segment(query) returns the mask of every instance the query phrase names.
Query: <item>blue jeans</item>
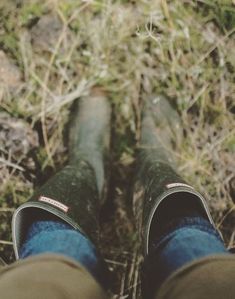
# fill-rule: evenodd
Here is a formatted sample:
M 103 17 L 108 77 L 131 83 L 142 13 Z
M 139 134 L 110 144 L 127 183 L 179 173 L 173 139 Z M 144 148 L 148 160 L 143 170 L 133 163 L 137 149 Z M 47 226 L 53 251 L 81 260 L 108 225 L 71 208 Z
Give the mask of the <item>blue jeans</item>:
M 186 264 L 200 258 L 215 254 L 226 254 L 227 251 L 219 235 L 210 223 L 202 217 L 186 217 L 181 220 L 165 234 L 161 237 L 148 257 L 145 259 L 144 266 L 143 287 L 147 290 L 143 293 L 155 292 L 161 285 L 169 275 Z M 78 261 L 103 285 L 107 283 L 104 264 L 93 244 L 85 237 L 77 231 L 73 229 L 68 225 L 60 222 L 47 220 L 45 221 L 37 221 L 32 224 L 28 232 L 25 242 L 20 251 L 20 258 L 24 258 L 43 253 L 56 253 L 65 255 Z
M 165 280 L 174 272 L 183 266 L 198 259 L 215 254 L 229 254 L 225 247 L 221 238 L 218 233 L 210 223 L 206 219 L 199 217 L 187 217 L 183 218 L 172 228 L 159 239 L 152 249 L 150 253 L 145 260 L 143 270 L 143 289 L 147 297 L 151 297 L 160 287 Z
M 40 220 L 32 223 L 27 233 L 26 239 L 20 250 L 20 259 L 44 253 L 54 253 L 63 255 L 71 258 L 82 264 L 93 276 L 93 277 L 105 287 L 107 283 L 107 270 L 104 262 L 93 244 L 82 234 L 67 224 L 59 221 L 51 220 Z

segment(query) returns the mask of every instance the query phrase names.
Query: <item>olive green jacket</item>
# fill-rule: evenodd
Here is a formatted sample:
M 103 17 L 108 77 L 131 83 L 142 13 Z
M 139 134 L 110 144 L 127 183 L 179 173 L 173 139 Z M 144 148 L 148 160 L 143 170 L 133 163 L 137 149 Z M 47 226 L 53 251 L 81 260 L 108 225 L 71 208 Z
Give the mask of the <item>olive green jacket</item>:
M 86 270 L 77 263 L 67 258 L 57 255 L 41 255 L 20 261 L 8 266 L 2 267 L 0 271 L 0 296 L 4 299 L 70 299 L 105 299 L 109 297 Z M 218 255 L 199 260 L 184 267 L 177 271 L 170 277 L 166 281 L 162 286 L 156 295 L 156 299 L 235 299 L 235 257 L 232 255 Z
M 204 258 L 195 262 L 191 263 L 180 269 L 171 275 L 162 286 L 156 296 L 156 299 L 235 299 L 235 256 L 231 254 L 223 255 L 211 256 L 207 258 Z

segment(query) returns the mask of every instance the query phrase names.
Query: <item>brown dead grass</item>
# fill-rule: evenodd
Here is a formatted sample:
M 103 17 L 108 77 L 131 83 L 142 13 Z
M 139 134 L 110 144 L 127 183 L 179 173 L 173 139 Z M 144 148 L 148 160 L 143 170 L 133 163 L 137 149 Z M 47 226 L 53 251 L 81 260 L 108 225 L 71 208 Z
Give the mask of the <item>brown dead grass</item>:
M 18 7 L 13 0 L 0 5 L 2 16 L 0 24 L 0 42 L 6 58 L 5 69 L 0 71 L 0 109 L 13 121 L 16 126 L 6 143 L 6 134 L 11 131 L 11 121 L 0 128 L 0 189 L 1 251 L 9 259 L 11 255 L 10 221 L 12 210 L 31 195 L 34 188 L 40 185 L 66 161 L 66 143 L 63 143 L 63 131 L 68 119 L 69 108 L 75 99 L 87 94 L 93 86 L 100 85 L 107 91 L 115 109 L 113 124 L 112 172 L 110 194 L 112 200 L 104 207 L 103 232 L 104 253 L 110 268 L 115 272 L 113 288 L 115 298 L 137 298 L 139 293 L 139 276 L 138 267 L 141 259 L 138 254 L 135 231 L 130 211 L 130 194 L 129 189 L 136 142 L 138 141 L 140 122 L 140 96 L 141 92 L 147 96 L 153 94 L 167 96 L 180 114 L 184 131 L 184 140 L 176 148 L 180 173 L 207 197 L 218 228 L 223 232 L 226 243 L 231 248 L 234 244 L 234 192 L 233 186 L 235 163 L 234 156 L 235 148 L 234 91 L 235 48 L 233 16 L 229 19 L 229 12 L 234 10 L 231 2 L 214 1 L 215 5 L 210 1 L 124 1 L 61 1 L 19 1 Z M 32 142 L 32 134 L 36 134 L 39 142 Z M 11 152 L 18 147 L 18 153 Z

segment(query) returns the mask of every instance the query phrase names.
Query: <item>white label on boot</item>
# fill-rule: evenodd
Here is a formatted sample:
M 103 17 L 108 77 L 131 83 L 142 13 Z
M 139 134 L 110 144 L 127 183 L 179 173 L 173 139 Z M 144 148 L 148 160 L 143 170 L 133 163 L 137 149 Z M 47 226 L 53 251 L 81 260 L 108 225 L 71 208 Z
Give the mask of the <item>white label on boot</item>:
M 66 213 L 67 213 L 69 209 L 70 208 L 65 205 L 57 201 L 50 198 L 44 196 L 40 196 L 39 201 L 45 202 L 50 204 L 60 209 Z
M 169 184 L 166 186 L 168 189 L 176 187 L 187 187 L 193 189 L 195 189 L 191 186 L 183 183 L 173 183 Z

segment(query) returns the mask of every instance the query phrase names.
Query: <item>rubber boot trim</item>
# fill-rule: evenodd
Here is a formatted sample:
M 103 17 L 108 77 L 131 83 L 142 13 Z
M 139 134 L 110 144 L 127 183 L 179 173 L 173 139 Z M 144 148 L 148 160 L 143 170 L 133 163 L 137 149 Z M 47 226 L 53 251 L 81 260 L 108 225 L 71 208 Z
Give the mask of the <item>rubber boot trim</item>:
M 48 212 L 56 216 L 70 225 L 88 238 L 87 236 L 81 228 L 81 227 L 68 216 L 62 212 L 59 211 L 59 210 L 41 202 L 27 202 L 19 207 L 15 212 L 12 219 L 12 231 L 13 247 L 16 259 L 19 259 L 19 248 L 21 247 L 22 243 L 22 228 L 21 230 L 22 222 L 22 211 L 27 209 L 28 208 L 35 208 L 43 210 Z
M 152 220 L 157 209 L 163 200 L 170 195 L 175 193 L 184 192 L 192 194 L 196 196 L 197 196 L 200 201 L 201 204 L 205 211 L 209 221 L 215 228 L 215 225 L 211 216 L 209 209 L 205 200 L 203 196 L 192 187 L 190 186 L 186 187 L 186 183 L 185 186 L 179 187 L 175 187 L 171 188 L 171 190 L 166 191 L 157 198 L 156 199 L 152 209 L 150 213 L 146 227 L 146 231 L 144 232 L 143 233 L 145 239 L 144 244 L 144 253 L 145 257 L 148 254 L 149 250 L 148 251 L 149 246 L 149 242 L 150 228 L 152 221 Z

